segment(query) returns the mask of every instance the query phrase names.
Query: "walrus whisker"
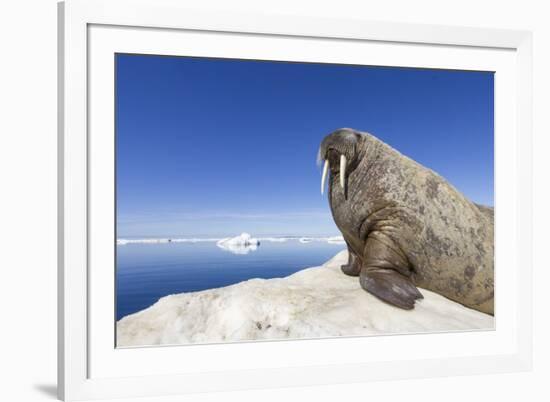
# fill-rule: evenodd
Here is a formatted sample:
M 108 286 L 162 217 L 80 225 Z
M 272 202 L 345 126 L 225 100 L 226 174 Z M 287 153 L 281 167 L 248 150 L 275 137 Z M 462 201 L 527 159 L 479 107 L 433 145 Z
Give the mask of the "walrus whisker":
M 345 181 L 346 165 L 347 161 L 346 160 L 346 156 L 343 154 L 342 153 L 340 160 L 340 184 L 342 189 L 344 189 L 345 185 Z
M 329 163 L 328 159 L 325 159 L 325 161 L 323 169 L 321 184 L 321 194 L 323 195 L 324 193 L 325 183 L 329 168 Z

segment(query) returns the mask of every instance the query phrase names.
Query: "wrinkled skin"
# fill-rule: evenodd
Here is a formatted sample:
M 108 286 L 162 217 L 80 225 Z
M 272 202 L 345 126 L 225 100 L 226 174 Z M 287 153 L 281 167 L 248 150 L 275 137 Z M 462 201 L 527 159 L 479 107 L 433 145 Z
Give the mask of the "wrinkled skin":
M 319 151 L 320 160 L 329 160 L 328 198 L 333 217 L 347 244 L 350 261 L 341 268 L 345 274 L 357 276 L 363 288 L 384 301 L 405 309 L 411 309 L 422 296 L 416 286 L 433 291 L 468 307 L 489 314 L 494 314 L 494 221 L 492 208 L 475 205 L 438 174 L 408 158 L 370 134 L 348 129 L 340 129 L 325 137 Z M 340 184 L 340 163 L 342 153 L 346 158 L 344 189 Z

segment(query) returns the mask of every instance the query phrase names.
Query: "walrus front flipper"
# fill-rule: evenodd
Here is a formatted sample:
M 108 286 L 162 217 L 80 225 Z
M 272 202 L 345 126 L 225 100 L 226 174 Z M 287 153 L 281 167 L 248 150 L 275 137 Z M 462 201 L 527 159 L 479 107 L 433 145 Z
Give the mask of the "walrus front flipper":
M 423 297 L 411 280 L 403 275 L 391 269 L 362 269 L 360 277 L 360 283 L 363 288 L 373 295 L 386 302 L 404 309 L 414 309 L 415 299 L 422 299 Z
M 341 266 L 341 270 L 347 275 L 354 276 L 359 276 L 359 275 L 361 271 L 361 264 L 360 260 L 352 250 L 351 250 L 348 245 L 348 263 L 344 265 Z
M 408 262 L 406 258 L 387 236 L 381 233 L 375 233 L 370 235 L 366 242 L 364 263 L 360 273 L 360 283 L 363 289 L 376 296 L 382 300 L 398 307 L 405 309 L 414 309 L 415 300 L 424 298 L 412 281 L 406 274 L 410 272 Z

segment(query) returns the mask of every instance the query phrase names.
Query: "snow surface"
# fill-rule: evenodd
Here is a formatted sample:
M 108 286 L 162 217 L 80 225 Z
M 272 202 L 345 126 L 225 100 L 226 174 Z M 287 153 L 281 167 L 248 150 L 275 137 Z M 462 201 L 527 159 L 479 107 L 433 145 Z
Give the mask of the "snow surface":
M 414 310 L 407 311 L 388 305 L 361 289 L 358 278 L 344 275 L 339 267 L 347 261 L 347 251 L 342 251 L 322 266 L 305 269 L 285 278 L 267 279 L 253 279 L 226 287 L 163 297 L 151 307 L 123 318 L 117 322 L 117 346 L 136 346 L 170 344 L 205 343 L 257 340 L 412 333 L 494 328 L 494 318 L 451 301 L 435 293 L 420 289 L 425 298 L 418 302 Z
M 260 244 L 259 240 L 251 237 L 251 235 L 247 233 L 242 233 L 241 235 L 230 238 L 221 239 L 216 243 L 218 247 L 222 249 L 230 252 L 236 254 L 247 254 L 251 251 L 255 251 Z

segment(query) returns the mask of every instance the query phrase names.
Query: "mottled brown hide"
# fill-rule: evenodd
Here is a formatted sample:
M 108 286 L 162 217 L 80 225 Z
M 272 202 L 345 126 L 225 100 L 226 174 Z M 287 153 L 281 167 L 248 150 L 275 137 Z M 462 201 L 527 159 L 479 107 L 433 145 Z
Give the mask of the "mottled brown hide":
M 348 275 L 359 276 L 362 287 L 382 300 L 409 310 L 421 296 L 415 286 L 431 290 L 471 308 L 490 314 L 494 314 L 494 214 L 492 208 L 474 204 L 438 174 L 408 158 L 370 134 L 342 128 L 324 138 L 319 153 L 320 159 L 329 161 L 330 168 L 329 189 L 329 201 L 334 220 L 346 240 L 349 253 L 349 262 L 341 268 Z M 346 156 L 345 187 L 340 186 L 340 158 L 342 154 Z

